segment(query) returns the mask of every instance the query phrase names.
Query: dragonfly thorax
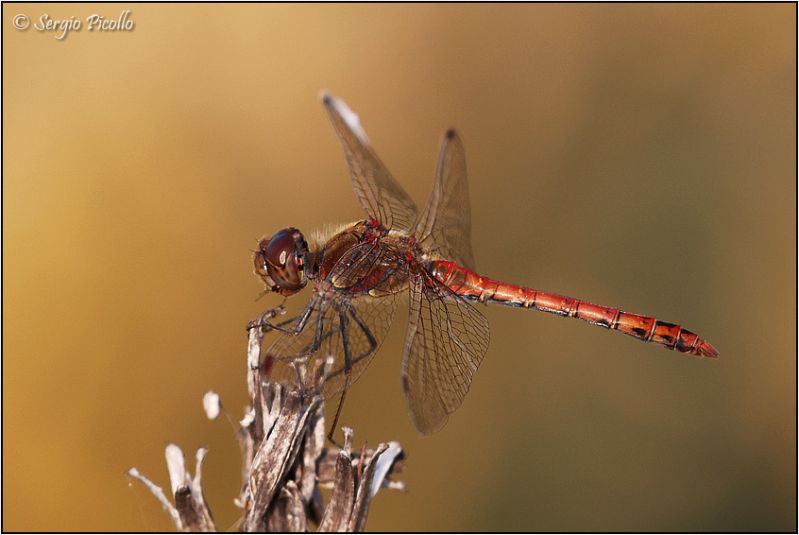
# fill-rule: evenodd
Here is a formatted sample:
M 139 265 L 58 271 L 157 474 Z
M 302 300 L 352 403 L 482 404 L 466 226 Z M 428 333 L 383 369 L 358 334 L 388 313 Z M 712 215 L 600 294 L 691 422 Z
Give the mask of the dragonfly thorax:
M 279 231 L 270 238 L 263 238 L 259 243 L 259 247 L 254 256 L 254 265 L 256 274 L 265 282 L 269 291 L 277 292 L 284 296 L 288 296 L 298 292 L 303 289 L 307 282 L 306 266 L 309 255 L 308 246 L 302 233 L 297 228 L 289 227 Z

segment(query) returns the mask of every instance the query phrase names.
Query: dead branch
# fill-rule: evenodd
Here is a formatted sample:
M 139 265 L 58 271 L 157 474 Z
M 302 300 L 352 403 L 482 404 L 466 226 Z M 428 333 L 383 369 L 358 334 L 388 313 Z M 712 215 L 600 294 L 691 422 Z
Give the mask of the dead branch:
M 404 490 L 403 483 L 389 479 L 404 468 L 404 453 L 398 442 L 382 443 L 373 449 L 362 447 L 359 453 L 352 453 L 352 430 L 344 427 L 345 447 L 325 447 L 324 400 L 319 393 L 333 362 L 332 356 L 314 370 L 306 370 L 302 362 L 296 362 L 297 380 L 291 385 L 267 382 L 260 371 L 259 362 L 261 342 L 266 331 L 259 321 L 250 325 L 247 356 L 247 381 L 250 403 L 239 425 L 237 436 L 242 454 L 242 490 L 234 502 L 244 510 L 238 528 L 245 532 L 281 531 L 299 532 L 308 531 L 311 524 L 315 524 L 319 531 L 364 531 L 370 503 L 380 488 Z M 210 509 L 203 496 L 201 481 L 202 462 L 208 450 L 197 450 L 194 478 L 186 471 L 184 454 L 178 446 L 169 444 L 165 453 L 174 504 L 168 500 L 163 490 L 132 467 L 127 473 L 147 487 L 170 516 L 178 531 L 217 531 Z M 209 391 L 203 398 L 203 405 L 209 419 L 216 419 L 222 410 L 218 395 Z M 331 498 L 326 506 L 319 492 L 319 487 L 332 488 Z M 268 319 L 285 312 L 281 307 L 264 314 L 261 319 Z

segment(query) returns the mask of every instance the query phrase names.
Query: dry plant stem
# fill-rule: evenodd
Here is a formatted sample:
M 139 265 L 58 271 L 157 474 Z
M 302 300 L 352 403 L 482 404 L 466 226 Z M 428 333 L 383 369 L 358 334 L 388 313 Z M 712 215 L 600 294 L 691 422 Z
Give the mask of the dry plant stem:
M 127 473 L 132 477 L 142 482 L 149 489 L 172 519 L 178 531 L 191 532 L 202 532 L 217 531 L 209 508 L 203 497 L 201 485 L 201 465 L 207 450 L 202 448 L 197 451 L 195 476 L 193 480 L 190 475 L 185 469 L 185 460 L 182 450 L 173 443 L 166 446 L 165 455 L 170 479 L 172 495 L 175 502 L 174 506 L 169 502 L 161 488 L 157 486 L 144 476 L 135 468 L 131 468 Z
M 358 454 L 352 452 L 353 431 L 344 427 L 345 444 L 343 448 L 325 448 L 324 400 L 319 393 L 333 362 L 331 357 L 312 370 L 307 370 L 303 362 L 296 362 L 297 378 L 293 385 L 269 383 L 264 380 L 259 365 L 261 340 L 270 327 L 263 325 L 266 321 L 285 312 L 282 306 L 265 313 L 250 325 L 247 356 L 247 382 L 250 401 L 237 433 L 242 455 L 242 490 L 234 502 L 244 510 L 238 528 L 245 532 L 279 531 L 288 532 L 307 532 L 314 523 L 320 531 L 363 531 L 370 503 L 380 488 L 404 490 L 402 483 L 388 478 L 403 470 L 404 454 L 398 442 L 383 443 L 372 449 L 363 446 Z M 161 489 L 133 468 L 128 473 L 147 487 L 170 516 L 178 531 L 216 531 L 211 511 L 204 499 L 201 482 L 201 469 L 206 450 L 198 449 L 194 479 L 186 470 L 183 452 L 172 443 L 165 448 L 174 506 Z M 215 393 L 209 391 L 202 400 L 206 413 L 212 420 L 221 413 L 221 405 Z M 320 487 L 333 488 L 330 502 L 325 506 L 319 492 Z

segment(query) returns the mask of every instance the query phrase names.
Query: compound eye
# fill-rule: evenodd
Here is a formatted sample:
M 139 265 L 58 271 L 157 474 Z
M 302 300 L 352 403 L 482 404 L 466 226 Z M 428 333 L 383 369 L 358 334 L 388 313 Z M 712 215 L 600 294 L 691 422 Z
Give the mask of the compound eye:
M 266 274 L 265 280 L 271 285 L 271 289 L 285 295 L 290 295 L 297 292 L 303 288 L 307 281 L 305 277 L 303 262 L 307 251 L 307 245 L 301 232 L 294 228 L 287 228 L 278 232 L 268 240 L 262 240 L 255 258 L 256 266 L 256 272 L 262 274 L 265 268 Z
M 269 265 L 280 268 L 285 268 L 289 261 L 289 259 L 294 257 L 296 246 L 295 237 L 291 229 L 283 229 L 274 235 L 269 241 L 268 245 L 264 251 L 264 257 L 268 266 Z
M 269 242 L 269 238 L 264 238 L 259 243 L 259 247 L 257 252 L 255 252 L 253 260 L 256 274 L 261 277 L 264 278 L 268 277 L 268 268 L 265 256 L 265 251 Z

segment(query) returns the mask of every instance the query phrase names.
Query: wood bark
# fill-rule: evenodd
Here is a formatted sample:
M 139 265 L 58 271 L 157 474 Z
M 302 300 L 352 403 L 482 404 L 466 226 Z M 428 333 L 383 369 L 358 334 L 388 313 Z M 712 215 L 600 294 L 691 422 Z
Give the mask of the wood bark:
M 325 446 L 324 399 L 319 393 L 332 364 L 332 356 L 314 370 L 306 370 L 302 362 L 296 362 L 297 377 L 293 384 L 271 383 L 264 378 L 259 366 L 261 341 L 268 329 L 259 322 L 250 325 L 247 356 L 247 382 L 250 402 L 236 434 L 242 453 L 242 489 L 235 503 L 244 510 L 237 529 L 246 532 L 305 532 L 315 527 L 320 531 L 364 531 L 370 503 L 381 488 L 404 490 L 403 484 L 390 478 L 404 468 L 404 452 L 397 442 L 380 443 L 376 448 L 362 447 L 357 454 L 352 451 L 353 431 L 345 427 L 343 448 Z M 178 446 L 169 443 L 165 452 L 172 502 L 163 491 L 133 467 L 127 473 L 142 482 L 152 493 L 170 517 L 179 532 L 210 532 L 218 530 L 210 509 L 203 496 L 201 471 L 207 449 L 197 450 L 194 477 L 186 470 L 184 454 Z M 223 410 L 217 394 L 209 391 L 202 401 L 209 418 L 216 419 Z M 324 504 L 319 490 L 320 486 L 333 488 L 330 501 Z M 267 319 L 283 313 L 280 306 L 261 317 Z

